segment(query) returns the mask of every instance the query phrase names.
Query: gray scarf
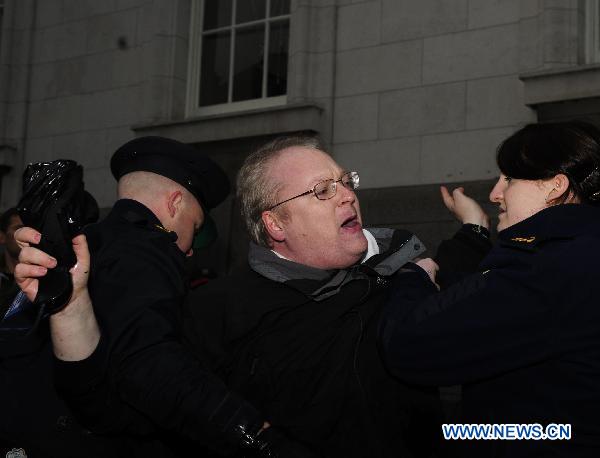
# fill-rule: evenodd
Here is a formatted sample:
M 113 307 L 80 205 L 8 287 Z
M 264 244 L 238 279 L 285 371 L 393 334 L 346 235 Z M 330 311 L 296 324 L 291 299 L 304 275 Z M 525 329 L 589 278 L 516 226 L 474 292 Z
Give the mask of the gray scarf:
M 248 259 L 251 269 L 263 276 L 277 282 L 284 283 L 293 282 L 296 286 L 300 280 L 305 287 L 296 287 L 315 301 L 321 301 L 338 293 L 342 286 L 355 279 L 363 279 L 368 277 L 367 271 L 369 270 L 378 277 L 390 277 L 404 265 L 425 251 L 425 246 L 415 235 L 402 231 L 405 236 L 394 242 L 393 237 L 396 231 L 388 228 L 369 228 L 368 230 L 375 238 L 379 247 L 380 254 L 375 255 L 360 264 L 337 270 L 325 270 L 312 267 L 281 258 L 267 248 L 258 245 L 252 242 L 250 244 Z

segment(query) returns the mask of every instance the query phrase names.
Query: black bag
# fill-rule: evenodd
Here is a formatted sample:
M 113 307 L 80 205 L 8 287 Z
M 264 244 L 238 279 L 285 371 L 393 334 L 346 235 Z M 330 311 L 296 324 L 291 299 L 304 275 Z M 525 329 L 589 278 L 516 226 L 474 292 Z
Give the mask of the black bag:
M 67 304 L 72 292 L 72 282 L 69 270 L 76 264 L 76 258 L 72 248 L 72 238 L 81 233 L 84 226 L 98 220 L 99 210 L 95 200 L 84 188 L 82 167 L 72 160 L 58 160 L 54 161 L 30 164 L 24 172 L 23 181 L 23 195 L 17 207 L 24 225 L 35 229 L 43 234 L 38 248 L 57 259 L 57 266 L 49 271 L 39 282 L 38 292 L 33 305 L 15 303 L 17 310 L 12 306 L 2 322 L 2 328 L 7 331 L 11 328 L 10 320 L 21 323 L 14 330 L 20 333 L 24 328 L 23 319 L 29 322 L 35 316 L 27 334 L 31 333 L 37 326 L 40 320 L 60 310 Z M 19 307 L 24 311 L 19 317 Z

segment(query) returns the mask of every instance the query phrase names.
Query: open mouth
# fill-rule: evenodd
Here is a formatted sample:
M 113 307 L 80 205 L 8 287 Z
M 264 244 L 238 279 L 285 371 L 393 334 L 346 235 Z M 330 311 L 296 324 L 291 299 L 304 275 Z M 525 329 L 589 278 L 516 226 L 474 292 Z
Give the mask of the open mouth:
M 358 219 L 357 215 L 352 215 L 344 220 L 341 225 L 342 228 L 346 228 L 350 229 L 360 227 L 360 223 Z

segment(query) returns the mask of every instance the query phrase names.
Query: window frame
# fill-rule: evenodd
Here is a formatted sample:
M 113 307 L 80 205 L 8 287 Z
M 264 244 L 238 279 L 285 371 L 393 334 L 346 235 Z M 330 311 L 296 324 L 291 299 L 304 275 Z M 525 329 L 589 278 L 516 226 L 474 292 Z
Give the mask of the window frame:
M 586 0 L 585 9 L 585 60 L 587 64 L 600 63 L 600 6 L 598 0 Z
M 202 53 L 204 0 L 192 0 L 190 19 L 190 34 L 186 99 L 186 116 L 188 117 L 223 114 L 249 110 L 260 109 L 284 105 L 287 103 L 287 95 L 264 97 L 255 99 L 204 106 L 199 105 Z M 250 22 L 246 22 L 241 25 L 233 24 L 220 28 L 210 30 L 213 31 L 234 29 L 233 38 L 230 42 L 230 53 L 229 60 L 230 70 L 233 66 L 233 61 L 235 57 L 235 30 L 241 28 L 257 24 L 275 22 L 287 19 L 291 25 L 291 13 L 273 18 L 265 18 Z M 268 53 L 266 53 L 263 62 L 263 71 L 262 92 L 265 93 L 268 64 Z M 230 71 L 228 87 L 228 98 L 232 97 L 233 72 Z M 265 44 L 269 39 L 270 27 L 266 27 Z M 271 0 L 266 0 L 266 7 L 269 12 Z M 235 2 L 231 14 L 235 17 Z

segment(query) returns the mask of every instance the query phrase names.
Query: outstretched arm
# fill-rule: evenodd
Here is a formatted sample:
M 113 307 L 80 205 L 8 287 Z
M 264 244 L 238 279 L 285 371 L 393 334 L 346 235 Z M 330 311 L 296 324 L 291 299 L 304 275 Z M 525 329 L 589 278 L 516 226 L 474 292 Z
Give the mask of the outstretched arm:
M 527 265 L 517 259 L 511 264 L 472 275 L 438 293 L 424 271 L 402 272 L 396 278 L 380 321 L 379 336 L 384 361 L 393 374 L 410 383 L 426 385 L 453 385 L 473 382 L 540 361 L 554 351 L 552 343 L 557 339 L 551 324 L 561 321 L 553 311 L 555 293 L 531 285 L 539 285 L 548 271 L 528 269 Z
M 492 247 L 489 235 L 489 219 L 487 215 L 476 201 L 465 195 L 463 187 L 455 188 L 451 194 L 444 185 L 440 189 L 443 202 L 448 209 L 463 225 L 451 239 L 445 240 L 440 244 L 434 259 L 439 265 L 440 270 L 436 282 L 444 289 L 462 279 L 467 275 L 478 271 L 478 266 Z

